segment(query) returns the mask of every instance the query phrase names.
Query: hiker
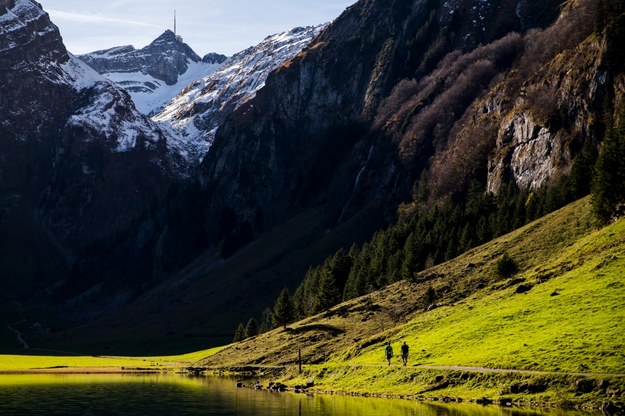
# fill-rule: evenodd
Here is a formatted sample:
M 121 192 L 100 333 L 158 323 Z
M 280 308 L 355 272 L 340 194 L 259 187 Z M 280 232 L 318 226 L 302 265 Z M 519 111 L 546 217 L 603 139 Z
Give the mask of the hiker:
M 385 348 L 385 353 L 388 364 L 390 367 L 392 356 L 393 358 L 393 349 L 390 342 L 389 340 Z
M 402 344 L 401 349 L 401 355 L 404 367 L 405 366 L 406 366 L 408 358 L 409 348 L 409 347 L 404 340 L 403 346 Z

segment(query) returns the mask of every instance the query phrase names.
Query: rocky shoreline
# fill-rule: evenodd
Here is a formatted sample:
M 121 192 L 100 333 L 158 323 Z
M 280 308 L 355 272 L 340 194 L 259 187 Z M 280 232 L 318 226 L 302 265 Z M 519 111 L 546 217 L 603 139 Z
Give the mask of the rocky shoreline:
M 374 398 L 412 400 L 421 402 L 464 403 L 512 408 L 577 410 L 610 416 L 625 416 L 625 403 L 623 399 L 625 383 L 623 377 L 610 378 L 605 375 L 600 375 L 599 379 L 577 375 L 555 374 L 551 377 L 542 374 L 539 380 L 533 378 L 531 373 L 525 375 L 525 378 L 510 378 L 516 373 L 488 373 L 482 380 L 482 388 L 486 391 L 486 385 L 496 384 L 500 386 L 500 394 L 477 394 L 480 385 L 475 385 L 472 396 L 463 396 L 447 392 L 446 389 L 459 386 L 458 380 L 468 382 L 473 375 L 466 371 L 449 371 L 447 375 L 435 375 L 432 384 L 411 394 L 382 393 L 371 391 L 345 391 L 317 385 L 313 377 L 308 378 L 304 383 L 288 374 L 289 367 L 271 367 L 249 366 L 233 368 L 205 368 L 198 374 L 209 375 L 230 375 L 238 377 L 237 387 L 244 388 L 267 389 L 274 391 L 285 391 L 303 394 L 317 394 Z M 570 391 L 564 392 L 567 397 L 549 396 L 550 391 L 563 388 L 567 384 Z M 260 379 L 271 380 L 267 386 L 260 385 Z M 248 385 L 247 380 L 255 382 Z M 290 384 L 289 379 L 295 381 Z

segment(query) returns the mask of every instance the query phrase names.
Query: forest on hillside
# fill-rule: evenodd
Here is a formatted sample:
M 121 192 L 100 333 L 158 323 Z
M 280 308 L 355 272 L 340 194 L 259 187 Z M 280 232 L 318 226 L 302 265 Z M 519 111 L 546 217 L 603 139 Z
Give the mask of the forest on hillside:
M 468 250 L 509 232 L 590 194 L 594 213 L 598 224 L 606 224 L 625 213 L 625 103 L 617 102 L 614 95 L 604 97 L 602 117 L 593 127 L 601 136 L 600 143 L 585 140 L 568 173 L 552 179 L 537 189 L 524 189 L 511 182 L 504 184 L 496 194 L 484 191 L 485 183 L 475 178 L 464 184 L 464 178 L 481 177 L 469 163 L 481 158 L 468 156 L 466 164 L 451 162 L 452 166 L 467 166 L 471 173 L 446 170 L 442 164 L 434 164 L 424 171 L 414 185 L 411 200 L 398 206 L 396 222 L 373 235 L 371 239 L 363 244 L 340 249 L 319 265 L 311 266 L 292 295 L 286 287 L 274 305 L 263 312 L 262 327 L 247 332 L 241 322 L 235 340 L 322 312 L 343 301 L 367 294 L 403 279 L 412 280 L 421 271 L 451 259 Z M 408 158 L 415 158 L 418 143 L 448 140 L 447 136 L 460 133 L 440 127 L 454 123 L 443 123 L 445 109 L 454 108 L 465 112 L 473 97 L 503 75 L 503 71 L 511 66 L 526 71 L 525 75 L 504 80 L 508 89 L 518 90 L 523 86 L 520 82 L 564 49 L 573 48 L 588 36 L 604 39 L 607 45 L 603 65 L 614 73 L 621 73 L 625 64 L 625 48 L 619 40 L 625 38 L 625 4 L 618 0 L 601 0 L 594 5 L 577 9 L 581 18 L 589 19 L 595 24 L 579 29 L 577 18 L 543 30 L 534 30 L 522 37 L 515 33 L 468 53 L 459 60 L 458 56 L 442 59 L 450 65 L 440 65 L 437 73 L 419 80 L 400 81 L 379 111 L 377 121 L 381 134 L 390 134 Z M 444 99 L 420 114 L 416 110 L 427 104 L 429 92 L 441 87 L 446 83 L 453 83 L 454 88 L 448 89 Z M 553 106 L 544 103 L 548 98 L 535 96 L 533 105 L 547 111 Z M 487 141 L 494 132 L 486 130 L 476 140 L 476 152 L 480 152 L 480 140 Z M 430 291 L 423 294 L 424 300 L 432 302 L 437 294 Z M 549 113 L 546 117 L 556 121 L 562 115 Z M 420 140 L 414 140 L 416 132 L 424 137 Z

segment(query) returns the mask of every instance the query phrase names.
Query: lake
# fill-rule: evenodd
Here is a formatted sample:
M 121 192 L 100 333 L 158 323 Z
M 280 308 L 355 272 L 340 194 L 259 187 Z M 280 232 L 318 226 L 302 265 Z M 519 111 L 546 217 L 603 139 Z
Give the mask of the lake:
M 275 393 L 264 390 L 236 388 L 234 379 L 214 377 L 190 377 L 175 375 L 119 375 L 0 375 L 0 415 L 18 416 L 23 415 L 82 415 L 89 416 L 140 415 L 229 415 L 248 416 L 255 415 L 288 416 L 370 416 L 390 415 L 397 416 L 411 415 L 428 416 L 476 416 L 481 415 L 502 416 L 550 414 L 572 416 L 573 413 L 543 413 L 469 404 L 444 405 L 437 403 L 418 403 L 414 401 L 322 395 L 312 395 L 289 393 Z

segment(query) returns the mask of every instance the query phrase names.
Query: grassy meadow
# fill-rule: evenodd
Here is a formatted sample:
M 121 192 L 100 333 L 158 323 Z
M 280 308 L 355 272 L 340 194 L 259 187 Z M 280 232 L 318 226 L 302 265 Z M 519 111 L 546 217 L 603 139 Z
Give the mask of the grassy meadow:
M 119 371 L 123 368 L 129 371 L 140 369 L 152 369 L 159 371 L 168 369 L 175 370 L 192 366 L 198 361 L 218 352 L 222 348 L 214 348 L 182 355 L 172 356 L 138 357 L 92 356 L 56 356 L 34 355 L 0 355 L 0 372 L 21 372 L 44 371 L 48 370 L 57 371 L 65 370 L 74 372 Z
M 625 394 L 625 307 L 622 302 L 625 297 L 625 219 L 600 229 L 596 227 L 586 198 L 447 262 L 419 273 L 412 281 L 401 281 L 374 293 L 343 303 L 323 313 L 232 345 L 180 356 L 128 358 L 118 357 L 46 357 L 0 356 L 0 371 L 15 371 L 65 366 L 74 368 L 123 367 L 179 368 L 193 366 L 225 371 L 257 366 L 290 386 L 313 381 L 317 390 L 354 394 L 377 394 L 416 397 L 457 398 L 477 400 L 484 397 L 561 406 L 599 403 L 606 398 L 620 402 Z M 503 278 L 496 271 L 496 264 L 505 252 L 518 265 L 518 273 Z M 386 365 L 382 346 L 390 340 L 396 352 L 392 365 Z M 411 349 L 408 367 L 400 366 L 400 344 L 405 341 Z M 297 365 L 300 350 L 304 371 L 299 373 Z M 433 290 L 436 295 L 433 303 L 425 294 Z
M 382 290 L 337 306 L 322 314 L 234 345 L 203 361 L 206 365 L 283 365 L 287 367 L 287 384 L 298 384 L 313 379 L 317 388 L 340 392 L 373 393 L 443 397 L 454 396 L 468 398 L 512 396 L 518 399 L 573 403 L 610 395 L 607 386 L 625 385 L 625 308 L 622 301 L 625 297 L 625 219 L 600 229 L 595 227 L 588 199 L 584 199 L 448 262 L 420 273 L 412 282 L 402 281 Z M 519 271 L 506 279 L 495 273 L 496 262 L 506 252 L 517 263 Z M 412 347 L 408 367 L 400 367 L 400 345 L 404 340 Z M 388 367 L 383 356 L 383 345 L 390 340 L 395 350 L 393 365 Z M 294 367 L 301 347 L 305 371 L 300 376 Z M 429 287 L 438 295 L 433 305 L 424 300 Z M 586 380 L 594 389 L 578 387 L 580 380 Z

